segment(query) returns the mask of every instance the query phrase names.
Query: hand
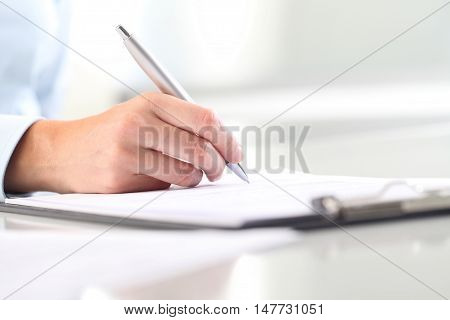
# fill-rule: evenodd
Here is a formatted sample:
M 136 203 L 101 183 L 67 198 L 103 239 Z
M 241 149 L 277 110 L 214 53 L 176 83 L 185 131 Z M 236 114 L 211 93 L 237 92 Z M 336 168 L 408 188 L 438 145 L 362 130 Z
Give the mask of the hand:
M 225 160 L 235 163 L 241 161 L 241 148 L 230 133 L 223 129 L 217 117 L 209 110 L 164 94 L 148 93 L 118 105 L 101 114 L 75 121 L 59 121 L 41 120 L 32 125 L 22 138 L 11 159 L 5 175 L 5 191 L 10 192 L 51 191 L 63 193 L 73 192 L 82 193 L 116 193 L 163 189 L 167 188 L 172 184 L 188 187 L 196 186 L 202 180 L 203 171 L 209 180 L 213 181 L 219 179 L 225 167 Z

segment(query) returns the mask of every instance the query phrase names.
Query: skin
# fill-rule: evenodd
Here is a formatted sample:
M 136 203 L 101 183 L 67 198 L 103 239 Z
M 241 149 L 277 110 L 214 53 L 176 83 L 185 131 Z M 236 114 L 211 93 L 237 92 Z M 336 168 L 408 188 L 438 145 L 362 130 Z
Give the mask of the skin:
M 223 129 L 220 121 L 211 110 L 159 93 L 145 93 L 97 115 L 78 120 L 68 121 L 41 120 L 32 125 L 24 135 L 15 150 L 6 171 L 4 185 L 7 192 L 50 191 L 62 193 L 118 193 L 166 189 L 172 184 L 187 187 L 196 186 L 201 180 L 204 173 L 211 182 L 220 178 L 225 167 L 225 160 L 235 163 L 241 161 L 242 153 L 239 145 L 230 133 Z

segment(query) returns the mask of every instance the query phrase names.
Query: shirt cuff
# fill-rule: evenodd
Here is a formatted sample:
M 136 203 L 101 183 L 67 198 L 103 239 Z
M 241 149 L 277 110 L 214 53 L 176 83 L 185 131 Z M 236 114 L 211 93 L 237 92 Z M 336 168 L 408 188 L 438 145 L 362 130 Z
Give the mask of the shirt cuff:
M 0 190 L 0 202 L 4 202 L 6 197 L 4 189 L 4 181 L 6 169 L 13 153 L 18 143 L 23 135 L 32 124 L 42 118 L 36 117 L 29 117 L 9 115 L 0 115 L 0 183 L 1 181 Z

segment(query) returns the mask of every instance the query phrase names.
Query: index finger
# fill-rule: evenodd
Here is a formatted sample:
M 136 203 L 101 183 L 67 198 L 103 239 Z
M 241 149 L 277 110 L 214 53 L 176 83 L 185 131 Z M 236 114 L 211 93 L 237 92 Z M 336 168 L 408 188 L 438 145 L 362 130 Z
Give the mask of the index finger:
M 242 157 L 241 149 L 239 144 L 230 132 L 224 128 L 218 118 L 212 110 L 199 106 L 165 94 L 158 94 L 149 96 L 150 101 L 155 104 L 153 111 L 156 116 L 165 122 L 195 134 L 207 140 L 213 145 L 226 161 L 234 163 L 240 162 Z

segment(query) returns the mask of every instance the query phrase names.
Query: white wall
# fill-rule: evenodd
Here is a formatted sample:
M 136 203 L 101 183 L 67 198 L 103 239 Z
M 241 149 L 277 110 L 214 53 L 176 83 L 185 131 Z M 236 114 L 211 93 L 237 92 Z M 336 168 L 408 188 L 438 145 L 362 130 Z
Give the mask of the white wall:
M 128 28 L 150 49 L 159 57 L 190 91 L 208 94 L 224 90 L 238 91 L 263 88 L 313 86 L 320 85 L 412 25 L 442 4 L 443 0 L 396 0 L 363 1 L 353 0 L 233 0 L 229 1 L 209 0 L 134 0 L 128 1 L 82 0 L 72 2 L 73 10 L 71 45 L 112 74 L 140 91 L 153 88 L 125 51 L 113 28 L 114 24 L 121 23 Z M 337 84 L 357 84 L 448 81 L 450 72 L 450 41 L 448 35 L 450 28 L 450 9 L 446 8 L 382 50 L 340 79 Z M 131 93 L 117 82 L 70 53 L 69 68 L 71 75 L 66 116 L 77 116 L 97 112 L 115 101 L 124 93 Z

